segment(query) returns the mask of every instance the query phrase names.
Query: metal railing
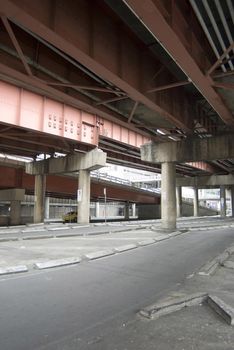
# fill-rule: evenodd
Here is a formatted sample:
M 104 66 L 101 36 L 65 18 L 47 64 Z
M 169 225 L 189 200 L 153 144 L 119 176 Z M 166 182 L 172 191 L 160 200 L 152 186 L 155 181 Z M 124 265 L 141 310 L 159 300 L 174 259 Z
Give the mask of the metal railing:
M 161 188 L 157 188 L 144 183 L 136 183 L 131 181 L 127 179 L 120 178 L 113 176 L 109 175 L 106 173 L 101 173 L 97 171 L 93 171 L 92 173 L 91 171 L 91 177 L 93 177 L 99 180 L 102 180 L 110 182 L 136 188 L 148 191 L 154 193 L 160 194 L 161 192 Z

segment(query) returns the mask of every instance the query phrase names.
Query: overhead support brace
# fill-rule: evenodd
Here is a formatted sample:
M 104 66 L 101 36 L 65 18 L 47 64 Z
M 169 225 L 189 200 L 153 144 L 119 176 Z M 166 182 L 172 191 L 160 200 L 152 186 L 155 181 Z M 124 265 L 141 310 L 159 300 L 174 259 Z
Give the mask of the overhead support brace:
M 130 123 L 134 115 L 136 110 L 139 103 L 137 100 L 134 104 L 134 105 L 128 119 L 128 123 Z
M 234 41 L 224 52 L 220 57 L 210 68 L 207 72 L 206 74 L 209 75 L 220 65 L 221 65 L 224 59 L 229 53 L 233 48 L 234 50 Z
M 151 89 L 147 91 L 149 93 L 158 92 L 170 89 L 177 87 L 188 85 L 192 83 L 191 81 L 180 81 L 182 82 L 177 82 L 161 86 L 156 87 Z
M 80 40 L 70 40 L 68 33 L 74 30 L 78 30 L 77 35 L 81 34 L 84 39 L 86 33 L 90 34 L 88 27 L 84 26 L 85 33 L 81 32 L 75 25 L 79 19 L 76 15 L 72 16 L 70 21 L 57 21 L 55 28 L 51 28 L 46 21 L 42 21 L 40 16 L 41 10 L 39 2 L 35 2 L 33 9 L 33 14 L 28 13 L 18 3 L 18 7 L 13 1 L 5 0 L 0 3 L 0 12 L 6 15 L 6 17 L 11 18 L 18 24 L 34 35 L 40 41 L 47 44 L 58 53 L 62 52 L 66 56 L 77 62 L 88 71 L 92 72 L 102 80 L 106 82 L 127 94 L 131 100 L 136 101 L 144 105 L 153 112 L 161 116 L 167 123 L 182 129 L 187 132 L 193 131 L 193 124 L 186 113 L 178 113 L 175 108 L 164 108 L 152 96 L 148 96 L 139 88 L 138 79 L 130 79 L 130 72 L 126 77 L 120 76 L 114 67 L 114 64 L 109 64 L 110 59 L 105 55 L 97 55 L 94 57 L 85 50 Z M 80 103 L 88 105 L 86 111 L 97 109 L 97 114 L 103 116 L 107 113 L 102 103 L 98 109 L 96 105 L 86 103 L 86 97 L 80 101 L 56 89 L 56 93 L 65 95 L 66 99 L 73 100 L 76 104 Z M 119 54 L 119 50 L 112 50 L 109 56 L 113 62 L 120 62 L 123 72 L 129 70 L 128 60 L 124 60 Z M 95 44 L 100 52 L 104 53 L 102 40 L 95 40 Z M 134 75 L 139 75 L 144 74 L 143 68 L 137 64 L 137 71 L 131 69 Z M 38 83 L 43 84 L 46 90 L 52 87 L 35 79 L 30 86 L 35 87 Z M 125 46 L 126 54 L 133 52 L 131 46 Z M 113 48 L 118 47 L 119 40 L 113 40 Z M 136 46 L 137 51 L 141 49 L 141 45 L 133 42 L 135 48 Z M 151 62 L 151 55 L 147 55 L 146 65 Z M 114 26 L 112 34 L 116 37 L 116 27 Z M 104 30 L 106 25 L 100 23 L 100 27 Z M 109 118 L 113 118 L 113 113 L 108 113 Z M 57 10 L 61 11 L 62 6 L 57 6 Z M 152 76 L 148 73 L 147 79 Z M 88 41 L 87 45 L 93 44 Z
M 214 87 L 228 90 L 234 90 L 234 84 L 232 83 L 231 83 L 215 82 L 213 85 Z
M 210 76 L 206 76 L 201 70 L 191 54 L 184 45 L 182 41 L 175 31 L 165 19 L 163 15 L 155 4 L 155 1 L 151 0 L 125 0 L 127 4 L 132 11 L 152 34 L 155 38 L 165 49 L 198 89 L 224 122 L 228 125 L 234 125 L 234 118 L 232 114 L 212 85 L 213 81 Z
M 106 165 L 106 157 L 107 157 L 106 153 L 101 150 L 97 148 L 85 154 L 76 154 L 58 158 L 50 158 L 45 160 L 33 162 L 26 164 L 26 172 L 32 175 L 47 174 L 56 174 L 74 172 L 81 170 L 89 170 L 89 171 L 98 169 Z
M 1 18 L 6 30 L 7 31 L 14 46 L 21 60 L 28 75 L 31 76 L 33 75 L 31 69 L 28 64 L 25 58 L 22 50 L 17 40 L 10 24 L 6 16 L 2 15 L 1 14 Z

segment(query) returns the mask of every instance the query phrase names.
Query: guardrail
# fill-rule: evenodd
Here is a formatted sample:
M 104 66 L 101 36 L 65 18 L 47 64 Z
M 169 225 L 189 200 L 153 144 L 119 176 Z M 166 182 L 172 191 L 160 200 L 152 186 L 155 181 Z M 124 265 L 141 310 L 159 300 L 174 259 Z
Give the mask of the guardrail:
M 136 184 L 133 182 L 127 179 L 120 178 L 106 174 L 107 173 L 100 173 L 97 171 L 93 171 L 91 174 L 91 176 L 97 179 L 98 179 L 111 182 L 136 188 L 141 189 L 154 193 L 160 194 L 161 192 L 161 188 L 158 188 L 154 187 L 144 184 Z

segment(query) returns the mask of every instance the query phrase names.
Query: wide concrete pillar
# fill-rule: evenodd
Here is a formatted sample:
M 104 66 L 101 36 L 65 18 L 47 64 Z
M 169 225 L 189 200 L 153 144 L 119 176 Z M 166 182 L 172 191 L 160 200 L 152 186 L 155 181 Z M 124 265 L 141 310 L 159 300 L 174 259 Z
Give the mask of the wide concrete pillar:
M 79 170 L 79 187 L 78 192 L 79 190 L 78 207 L 78 212 L 77 219 L 78 223 L 82 224 L 86 224 L 89 223 L 90 209 L 90 171 L 86 170 Z
M 46 175 L 35 175 L 35 183 L 34 196 L 35 200 L 34 205 L 34 223 L 39 223 L 44 221 L 45 203 L 45 199 L 46 179 Z
M 12 200 L 10 206 L 10 225 L 20 225 L 21 223 L 21 201 L 16 200 Z
M 220 186 L 220 215 L 221 217 L 225 217 L 226 215 L 226 190 L 224 185 Z
M 176 205 L 177 217 L 181 217 L 182 215 L 182 188 L 181 186 L 177 186 L 176 189 Z
M 176 200 L 175 177 L 175 164 L 170 162 L 166 162 L 161 164 L 161 211 L 162 229 L 168 231 L 173 231 L 176 227 Z
M 45 197 L 45 219 L 49 219 L 50 215 L 50 197 Z
M 193 208 L 193 216 L 196 217 L 199 215 L 199 203 L 198 188 L 196 187 L 194 187 L 194 193 Z

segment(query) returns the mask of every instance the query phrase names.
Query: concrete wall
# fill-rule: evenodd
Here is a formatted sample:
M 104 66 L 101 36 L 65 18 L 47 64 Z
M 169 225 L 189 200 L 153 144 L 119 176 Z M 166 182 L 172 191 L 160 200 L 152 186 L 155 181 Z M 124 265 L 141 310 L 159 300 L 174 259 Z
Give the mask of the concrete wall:
M 137 204 L 138 212 L 138 219 L 141 220 L 153 219 L 157 219 L 161 218 L 161 206 L 157 204 L 139 204 L 138 206 Z
M 160 219 L 161 217 L 161 206 L 156 204 L 142 204 L 137 206 L 138 208 L 138 218 L 139 220 L 156 219 Z M 182 207 L 182 216 L 193 216 L 193 205 L 194 204 L 190 203 L 183 202 Z M 199 207 L 199 216 L 211 216 L 219 214 L 218 212 L 208 208 Z
M 193 216 L 193 203 L 189 203 L 183 202 L 182 207 L 182 216 Z M 199 206 L 199 216 L 211 216 L 219 214 L 219 212 L 215 211 L 215 210 Z

